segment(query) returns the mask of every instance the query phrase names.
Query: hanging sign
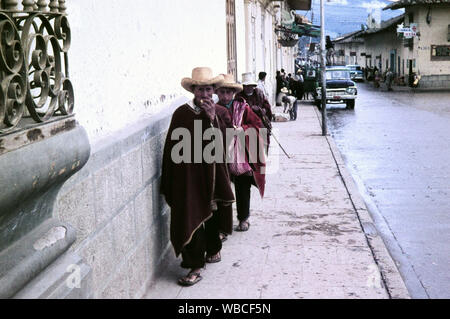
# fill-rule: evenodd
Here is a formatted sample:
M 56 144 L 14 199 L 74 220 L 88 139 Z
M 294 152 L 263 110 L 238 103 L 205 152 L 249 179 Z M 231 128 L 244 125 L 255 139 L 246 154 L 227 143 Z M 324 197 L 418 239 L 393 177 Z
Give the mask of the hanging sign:
M 403 34 L 403 37 L 407 39 L 412 38 L 417 36 L 418 31 L 417 24 L 411 23 L 409 27 L 404 27 L 402 22 L 402 24 L 398 25 L 397 28 L 397 33 L 399 34 Z

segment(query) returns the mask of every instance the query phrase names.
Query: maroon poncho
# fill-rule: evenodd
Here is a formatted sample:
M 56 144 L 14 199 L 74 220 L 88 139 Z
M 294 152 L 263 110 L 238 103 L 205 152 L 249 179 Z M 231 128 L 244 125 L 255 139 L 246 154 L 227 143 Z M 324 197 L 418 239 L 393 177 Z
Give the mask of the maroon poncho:
M 264 94 L 260 89 L 256 88 L 255 88 L 253 93 L 251 96 L 247 96 L 243 91 L 237 94 L 236 97 L 239 97 L 244 98 L 252 109 L 253 111 L 253 106 L 258 106 L 262 109 L 265 110 L 265 114 L 268 118 L 270 121 L 272 118 L 272 114 L 271 107 L 269 102 L 264 95 Z M 261 118 L 262 115 L 257 112 L 255 113 Z
M 194 120 L 200 120 L 202 124 L 202 136 L 206 129 L 211 128 L 211 122 L 207 117 L 204 111 L 197 112 L 185 103 L 175 111 L 168 131 L 164 148 L 162 168 L 161 191 L 171 209 L 171 222 L 170 227 L 171 241 L 177 256 L 181 253 L 182 248 L 189 243 L 194 232 L 208 219 L 212 216 L 212 211 L 218 205 L 224 205 L 226 209 L 221 209 L 221 221 L 220 230 L 232 234 L 232 204 L 234 197 L 230 184 L 230 179 L 226 163 L 206 163 L 202 157 L 201 163 L 194 163 Z M 172 148 L 181 141 L 171 139 L 172 133 L 177 128 L 186 128 L 191 134 L 191 163 L 175 163 L 171 157 Z M 228 111 L 223 107 L 216 104 L 216 118 L 213 125 L 223 131 L 223 138 L 226 125 L 223 121 L 227 119 Z M 211 141 L 202 141 L 200 145 L 202 151 Z
M 245 132 L 249 129 L 254 129 L 259 133 L 259 129 L 264 127 L 259 117 L 254 113 L 250 107 L 243 98 L 238 96 L 234 100 L 229 110 L 230 116 L 233 117 L 233 113 L 236 108 L 245 108 L 242 117 L 242 121 L 241 125 Z M 250 164 L 253 174 L 252 173 L 256 185 L 260 193 L 260 196 L 263 197 L 265 188 L 265 158 L 263 161 L 259 158 L 258 154 L 253 154 L 252 158 L 258 158 L 257 162 L 253 163 L 249 163 L 249 157 L 250 159 L 249 150 L 249 140 L 247 135 L 246 137 L 246 146 L 246 161 Z M 257 137 L 262 138 L 262 135 Z M 262 143 L 258 145 L 263 145 Z

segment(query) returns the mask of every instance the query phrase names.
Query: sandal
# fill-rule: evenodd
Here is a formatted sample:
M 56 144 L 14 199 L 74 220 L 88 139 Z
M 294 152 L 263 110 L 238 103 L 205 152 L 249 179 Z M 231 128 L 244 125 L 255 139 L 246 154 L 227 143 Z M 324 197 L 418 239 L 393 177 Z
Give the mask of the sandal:
M 220 232 L 219 237 L 222 243 L 226 241 L 227 239 L 227 235 L 225 233 L 221 233 Z
M 221 261 L 221 256 L 219 251 L 217 254 L 211 256 L 207 256 L 206 258 L 206 262 L 209 263 L 216 263 Z
M 202 275 L 201 277 L 200 272 L 189 272 L 186 276 L 179 279 L 178 282 L 181 286 L 192 286 L 199 282 L 201 279 L 202 281 Z
M 236 226 L 235 231 L 239 231 L 243 232 L 244 231 L 248 231 L 249 227 L 250 227 L 250 223 L 247 221 L 241 221 L 237 227 Z

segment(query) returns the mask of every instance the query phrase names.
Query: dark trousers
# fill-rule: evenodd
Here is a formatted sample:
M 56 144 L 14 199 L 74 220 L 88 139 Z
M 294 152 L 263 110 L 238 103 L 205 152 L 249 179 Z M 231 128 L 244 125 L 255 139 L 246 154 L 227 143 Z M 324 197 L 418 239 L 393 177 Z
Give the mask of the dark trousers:
M 195 231 L 190 242 L 184 247 L 181 253 L 182 255 L 182 260 L 181 267 L 189 269 L 202 268 L 205 264 L 205 256 L 211 256 L 217 254 L 222 248 L 222 243 L 219 236 L 219 228 L 220 222 L 219 216 L 220 212 L 214 211 L 212 216 Z
M 248 219 L 250 214 L 250 205 L 251 185 L 254 184 L 254 180 L 253 176 L 242 175 L 238 176 L 235 176 L 233 181 L 235 185 L 236 204 L 237 212 L 237 217 L 239 221 L 244 221 Z
M 292 120 L 296 120 L 297 116 L 298 105 L 297 101 L 298 103 L 297 99 L 294 103 L 294 104 L 291 111 L 290 112 L 290 119 Z

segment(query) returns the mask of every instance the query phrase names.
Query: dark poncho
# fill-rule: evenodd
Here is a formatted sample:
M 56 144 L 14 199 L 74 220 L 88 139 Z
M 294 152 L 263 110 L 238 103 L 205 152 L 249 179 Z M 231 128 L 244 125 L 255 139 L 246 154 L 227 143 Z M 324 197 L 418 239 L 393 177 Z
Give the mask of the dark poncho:
M 171 222 L 170 227 L 171 241 L 177 256 L 181 253 L 182 248 L 189 243 L 194 232 L 208 219 L 212 216 L 212 211 L 216 209 L 217 205 L 222 205 L 226 208 L 220 210 L 220 230 L 232 234 L 232 204 L 234 197 L 230 184 L 229 172 L 225 163 L 206 163 L 202 157 L 201 163 L 194 163 L 194 120 L 201 120 L 202 134 L 211 126 L 211 122 L 203 111 L 199 112 L 194 111 L 188 104 L 181 106 L 174 112 L 165 142 L 163 158 L 161 184 L 161 191 L 171 209 Z M 176 128 L 186 128 L 191 134 L 191 163 L 182 162 L 178 164 L 173 161 L 171 157 L 172 148 L 181 141 L 171 139 L 172 133 Z M 216 104 L 216 118 L 213 124 L 215 128 L 220 128 L 225 139 L 225 121 L 230 121 L 228 111 L 223 107 Z M 202 140 L 200 145 L 202 150 L 212 141 Z M 222 145 L 226 144 L 222 141 Z

